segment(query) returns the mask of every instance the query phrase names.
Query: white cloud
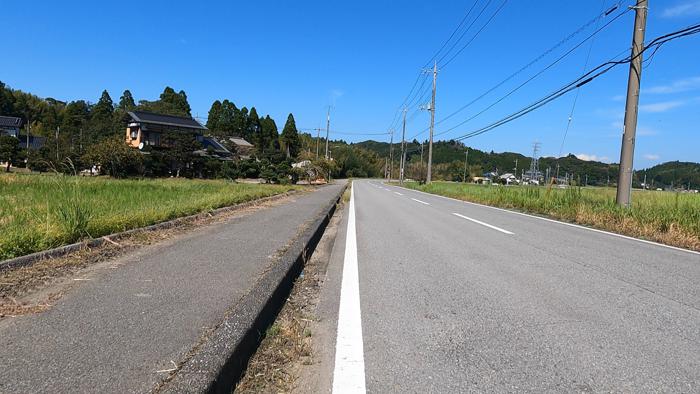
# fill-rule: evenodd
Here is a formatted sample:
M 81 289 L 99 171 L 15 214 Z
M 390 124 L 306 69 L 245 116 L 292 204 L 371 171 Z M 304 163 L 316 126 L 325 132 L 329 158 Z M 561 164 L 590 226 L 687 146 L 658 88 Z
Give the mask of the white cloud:
M 667 8 L 662 12 L 662 16 L 668 18 L 680 17 L 689 16 L 695 16 L 700 15 L 700 0 L 689 0 L 671 7 Z
M 604 156 L 600 156 L 582 153 L 580 153 L 575 155 L 578 159 L 586 161 L 594 161 L 605 162 L 609 162 L 610 160 L 609 158 Z
M 662 102 L 650 104 L 642 105 L 638 106 L 640 110 L 645 112 L 658 113 L 665 112 L 674 108 L 684 105 L 684 101 L 669 101 L 665 102 Z
M 674 81 L 672 83 L 665 85 L 660 85 L 652 87 L 647 89 L 643 89 L 643 93 L 665 94 L 682 92 L 700 89 L 700 76 L 696 76 L 682 79 Z
M 660 156 L 657 154 L 645 154 L 644 153 L 643 158 L 648 160 L 655 161 L 660 159 Z
M 623 101 L 625 98 L 625 96 L 623 95 L 617 95 L 610 98 L 614 101 Z
M 637 129 L 636 134 L 638 136 L 653 136 L 658 135 L 658 131 L 652 128 L 643 126 L 639 126 Z

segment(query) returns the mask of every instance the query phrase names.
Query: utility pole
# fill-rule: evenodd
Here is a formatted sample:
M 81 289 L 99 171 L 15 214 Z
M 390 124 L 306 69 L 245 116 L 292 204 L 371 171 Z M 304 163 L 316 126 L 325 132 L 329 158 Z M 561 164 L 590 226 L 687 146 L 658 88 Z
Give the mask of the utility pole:
M 463 183 L 466 183 L 467 170 L 468 162 L 468 148 L 467 146 L 465 153 L 465 165 L 464 172 Z
M 631 195 L 634 149 L 637 121 L 642 65 L 642 53 L 644 46 L 644 41 L 648 8 L 648 0 L 638 0 L 635 9 L 635 17 L 630 66 L 628 84 L 620 162 L 616 199 L 617 206 L 630 207 L 631 201 Z
M 389 181 L 393 180 L 392 179 L 393 159 L 393 139 L 394 131 L 395 130 L 391 129 L 390 149 L 389 156 L 390 156 L 389 165 Z
M 320 128 L 316 128 L 317 133 L 316 150 L 316 157 L 318 160 L 319 154 L 320 136 L 320 134 L 321 128 L 319 127 Z
M 326 131 L 325 152 L 325 158 L 329 160 L 329 138 L 330 118 L 330 111 L 331 107 L 329 104 L 327 112 L 327 124 Z
M 437 66 L 437 61 L 435 61 L 434 66 L 432 71 L 433 75 L 432 95 L 431 102 L 429 109 L 431 117 L 430 124 L 429 142 L 428 159 L 428 163 L 426 179 L 426 183 L 431 183 L 432 169 L 432 156 L 433 140 L 435 117 L 435 110 L 436 92 Z
M 518 159 L 516 157 L 515 161 L 515 165 L 514 172 L 515 176 L 517 176 L 518 163 Z
M 406 124 L 406 120 L 407 108 L 403 108 L 403 121 L 402 132 L 401 153 L 400 168 L 399 181 L 402 186 L 404 181 L 405 161 L 405 138 Z
M 647 190 L 647 176 L 646 171 L 644 175 L 643 189 Z
M 421 142 L 421 157 L 420 176 L 421 182 L 423 179 L 423 162 L 424 164 L 423 158 L 424 148 L 423 150 L 424 144 L 425 143 Z

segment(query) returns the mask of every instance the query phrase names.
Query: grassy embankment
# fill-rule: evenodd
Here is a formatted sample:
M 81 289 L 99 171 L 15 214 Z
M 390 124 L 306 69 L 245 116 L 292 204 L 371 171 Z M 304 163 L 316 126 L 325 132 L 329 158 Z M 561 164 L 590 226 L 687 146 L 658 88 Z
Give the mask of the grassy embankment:
M 2 174 L 0 178 L 0 260 L 19 256 L 74 242 L 83 238 L 104 236 L 112 233 L 145 226 L 175 218 L 286 192 L 298 187 L 294 186 L 247 184 L 238 184 L 227 181 L 215 180 L 164 179 L 150 180 L 120 180 L 105 178 L 91 178 L 54 175 L 44 176 L 36 175 Z
M 700 195 L 692 194 L 655 191 L 634 191 L 632 197 L 633 205 L 632 209 L 621 209 L 615 205 L 615 188 L 576 188 L 561 189 L 541 187 L 495 186 L 439 182 L 434 182 L 429 185 L 419 185 L 415 183 L 407 183 L 406 187 L 431 193 L 468 201 L 543 215 L 596 228 L 693 250 L 700 251 Z

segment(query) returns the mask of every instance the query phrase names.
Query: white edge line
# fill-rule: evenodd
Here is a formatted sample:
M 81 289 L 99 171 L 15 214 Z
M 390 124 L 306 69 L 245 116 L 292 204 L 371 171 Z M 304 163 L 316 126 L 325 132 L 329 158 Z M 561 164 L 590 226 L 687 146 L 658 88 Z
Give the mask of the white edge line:
M 337 330 L 335 361 L 332 392 L 335 394 L 340 393 L 366 393 L 363 348 L 363 342 L 359 288 L 359 281 L 355 216 L 354 189 L 351 184 L 351 190 L 342 278 Z
M 399 192 L 395 192 L 397 191 L 393 192 L 398 195 L 403 196 L 403 194 Z
M 597 229 L 571 223 L 564 222 L 556 220 L 510 210 L 472 202 L 430 193 L 404 187 L 404 189 L 413 191 L 419 193 L 454 201 L 483 207 L 505 212 L 537 219 L 550 222 L 577 228 L 590 231 L 639 242 L 655 246 L 663 247 L 674 250 L 693 254 L 700 255 L 700 252 L 655 242 L 602 230 Z
M 515 234 L 511 232 L 495 226 L 489 224 L 457 213 L 453 213 L 453 215 L 457 216 L 462 218 L 473 222 L 490 228 L 501 232 L 507 234 L 511 235 Z
M 412 200 L 425 205 L 430 205 L 429 203 L 413 198 L 410 199 Z

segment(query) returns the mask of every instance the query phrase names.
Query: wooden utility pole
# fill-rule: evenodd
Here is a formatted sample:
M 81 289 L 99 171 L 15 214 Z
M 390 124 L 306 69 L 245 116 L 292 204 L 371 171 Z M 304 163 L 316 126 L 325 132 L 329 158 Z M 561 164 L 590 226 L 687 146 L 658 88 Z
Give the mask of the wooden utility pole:
M 633 162 L 640 87 L 645 33 L 648 10 L 648 0 L 638 0 L 634 8 L 636 12 L 634 26 L 631 57 L 628 84 L 620 162 L 616 199 L 617 206 L 630 207 L 633 172 Z
M 405 155 L 406 155 L 405 150 L 405 140 L 406 122 L 406 118 L 407 108 L 403 108 L 403 123 L 402 132 L 401 153 L 400 168 L 399 181 L 402 186 L 404 181 Z
M 395 130 L 391 129 L 390 149 L 389 156 L 390 156 L 389 165 L 389 173 L 388 171 L 389 177 L 389 181 L 393 180 L 392 179 L 393 159 L 393 139 L 394 131 Z
M 466 183 L 467 170 L 468 164 L 468 148 L 467 146 L 465 153 L 465 165 L 464 170 L 463 183 Z
M 437 70 L 437 61 L 435 61 L 433 70 L 433 74 L 432 97 L 430 107 L 429 109 L 431 117 L 430 123 L 429 144 L 428 159 L 428 163 L 426 179 L 426 183 L 431 183 L 432 171 L 432 158 L 433 140 L 435 117 L 436 88 Z

